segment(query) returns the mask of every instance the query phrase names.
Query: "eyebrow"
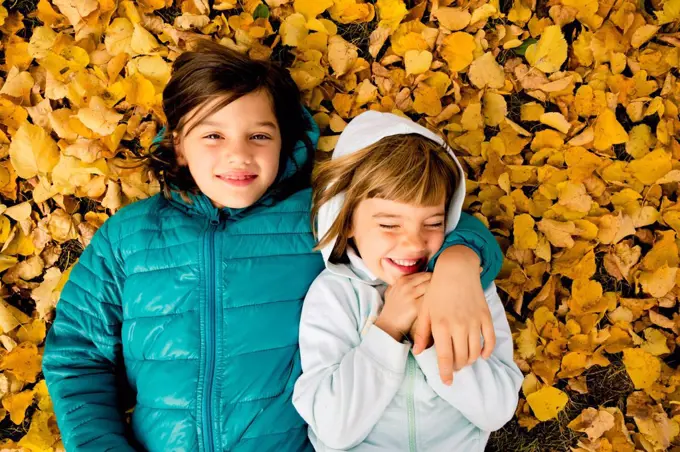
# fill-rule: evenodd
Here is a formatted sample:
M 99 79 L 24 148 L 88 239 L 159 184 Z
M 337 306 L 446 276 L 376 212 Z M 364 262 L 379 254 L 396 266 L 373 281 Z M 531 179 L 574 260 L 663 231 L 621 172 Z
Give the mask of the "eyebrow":
M 372 218 L 377 219 L 377 218 L 390 219 L 398 219 L 403 217 L 400 215 L 380 212 L 373 215 Z M 437 213 L 427 218 L 429 219 L 435 217 L 444 217 L 445 213 L 443 211 L 442 213 Z
M 269 127 L 273 129 L 277 129 L 277 127 L 275 123 L 270 121 L 262 121 L 255 123 L 255 126 L 262 127 Z M 220 127 L 224 124 L 218 122 L 207 120 L 206 120 L 197 125 L 197 127 L 203 126 L 207 126 Z

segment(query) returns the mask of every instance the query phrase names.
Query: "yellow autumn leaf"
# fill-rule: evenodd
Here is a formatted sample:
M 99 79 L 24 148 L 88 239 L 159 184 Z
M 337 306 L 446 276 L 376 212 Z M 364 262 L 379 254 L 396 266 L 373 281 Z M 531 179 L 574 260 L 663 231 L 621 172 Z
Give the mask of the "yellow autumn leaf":
M 403 0 L 377 0 L 376 7 L 379 19 L 378 27 L 385 27 L 394 31 L 399 25 L 408 12 L 405 4 Z
M 134 53 L 147 55 L 155 52 L 160 49 L 161 45 L 155 37 L 147 30 L 139 24 L 134 24 L 130 42 L 130 48 Z
M 667 338 L 662 332 L 657 329 L 649 327 L 644 330 L 644 334 L 646 341 L 639 347 L 643 350 L 651 354 L 652 355 L 657 356 L 665 354 L 670 353 L 670 350 L 667 345 Z
M 540 115 L 539 120 L 540 122 L 553 128 L 565 134 L 569 132 L 571 125 L 567 120 L 561 113 L 553 112 L 545 113 Z
M 57 432 L 54 426 L 55 422 L 54 415 L 49 412 L 38 410 L 33 414 L 30 427 L 26 435 L 19 440 L 19 445 L 30 450 L 50 451 L 58 440 Z
M 2 406 L 10 413 L 10 419 L 14 424 L 21 425 L 24 421 L 26 409 L 33 403 L 34 391 L 29 389 L 25 391 L 14 394 L 9 394 L 2 399 Z
M 35 384 L 34 389 L 34 398 L 37 402 L 38 406 L 38 409 L 45 411 L 53 411 L 52 402 L 50 398 L 46 383 L 44 379 Z
M 4 25 L 5 21 L 9 15 L 7 10 L 4 6 L 0 5 L 0 26 Z
M 24 102 L 28 99 L 29 94 L 35 83 L 33 78 L 29 72 L 25 71 L 21 71 L 16 67 L 12 67 L 6 77 L 5 82 L 0 89 L 0 93 L 20 100 Z
M 333 5 L 330 7 L 329 12 L 333 20 L 343 24 L 347 24 L 355 22 L 361 23 L 372 21 L 375 15 L 374 5 L 367 3 L 361 3 L 356 0 L 333 0 Z
M 538 42 L 527 47 L 525 54 L 527 61 L 534 67 L 546 73 L 550 73 L 558 71 L 567 57 L 567 43 L 559 26 L 553 25 L 545 28 Z
M 618 215 L 607 214 L 600 217 L 598 225 L 598 237 L 601 243 L 608 244 L 615 244 L 617 243 L 627 236 L 635 234 L 635 229 L 633 223 L 633 219 L 627 215 L 619 213 Z
M 586 368 L 588 357 L 586 353 L 580 352 L 568 352 L 563 356 L 561 364 L 561 370 L 558 374 L 558 377 L 563 378 L 569 378 L 578 376 L 582 374 Z
M 36 381 L 37 376 L 41 371 L 41 363 L 42 359 L 35 344 L 29 342 L 25 342 L 20 344 L 5 356 L 0 359 L 0 370 L 6 370 L 10 372 L 20 380 L 31 383 Z
M 636 159 L 643 157 L 648 153 L 650 148 L 654 145 L 655 139 L 651 132 L 651 128 L 645 124 L 638 124 L 632 128 L 629 134 L 629 140 L 626 144 L 626 152 Z
M 502 95 L 491 91 L 486 91 L 482 97 L 484 124 L 491 127 L 499 126 L 505 119 L 508 111 L 506 99 Z M 512 144 L 509 141 L 508 144 Z
M 439 7 L 433 14 L 441 26 L 451 31 L 458 31 L 463 29 L 470 24 L 472 16 L 467 9 L 456 7 Z
M 293 2 L 293 6 L 296 12 L 303 14 L 307 20 L 315 18 L 333 5 L 333 0 L 296 0 Z
M 632 47 L 637 49 L 652 38 L 658 31 L 660 27 L 656 25 L 649 24 L 645 24 L 638 28 L 634 31 L 631 37 L 631 43 Z
M 29 323 L 24 325 L 18 329 L 17 334 L 17 339 L 21 342 L 28 342 L 32 343 L 36 345 L 40 345 L 44 341 L 46 334 L 46 325 L 44 321 L 40 319 L 34 319 Z
M 335 76 L 341 76 L 351 69 L 357 60 L 358 56 L 358 50 L 356 46 L 348 42 L 338 35 L 329 37 L 328 52 L 328 58 L 330 65 L 334 72 Z
M 556 418 L 560 411 L 562 411 L 566 405 L 569 399 L 566 393 L 558 389 L 551 386 L 547 386 L 533 393 L 529 394 L 526 399 L 534 414 L 539 421 L 545 421 Z
M 43 279 L 39 286 L 34 289 L 31 294 L 31 298 L 36 302 L 36 311 L 40 319 L 45 319 L 54 309 L 57 303 L 59 294 L 59 285 L 64 283 L 63 282 L 64 275 L 68 276 L 67 272 L 63 274 L 58 268 L 52 267 L 45 272 Z
M 280 27 L 279 32 L 283 45 L 297 47 L 308 37 L 308 31 L 306 25 L 306 20 L 304 15 L 300 13 L 295 13 L 286 17 Z
M 9 153 L 12 164 L 18 175 L 24 179 L 28 179 L 42 173 L 48 173 L 57 163 L 59 159 L 59 152 L 56 144 L 45 130 L 38 126 L 27 123 L 23 123 L 16 133 L 9 147 Z
M 24 203 L 17 204 L 6 209 L 3 213 L 4 215 L 13 219 L 16 221 L 24 221 L 29 217 L 32 210 L 30 202 L 22 202 Z
M 423 83 L 424 84 L 419 84 L 415 91 L 415 98 L 413 103 L 413 107 L 416 112 L 421 114 L 425 114 L 429 116 L 437 116 L 442 110 L 442 106 L 437 91 L 433 88 Z
M 481 21 L 485 21 L 487 19 L 493 16 L 497 15 L 498 12 L 497 7 L 490 3 L 486 3 L 474 9 L 472 15 L 470 23 L 475 24 Z
M 531 216 L 527 214 L 522 214 L 515 217 L 513 226 L 514 238 L 514 244 L 520 249 L 535 249 L 538 243 L 538 236 L 534 229 L 535 222 Z
M 113 20 L 106 30 L 104 42 L 108 53 L 114 56 L 124 52 L 130 54 L 133 52 L 131 46 L 132 37 L 135 29 L 132 23 L 128 19 L 119 17 Z
M 461 120 L 461 124 L 465 130 L 474 130 L 483 128 L 484 124 L 482 113 L 482 103 L 470 103 L 465 109 L 462 116 Z
M 21 325 L 26 324 L 30 321 L 30 318 L 20 310 L 12 306 L 8 303 L 4 299 L 0 298 L 0 334 L 8 333 Z
M 570 311 L 575 315 L 604 312 L 608 307 L 608 300 L 603 298 L 603 288 L 599 282 L 582 278 L 573 280 L 572 289 L 572 296 L 569 302 Z
M 662 149 L 656 149 L 640 158 L 630 162 L 628 168 L 632 175 L 641 182 L 646 185 L 651 185 L 671 171 L 672 167 L 672 159 L 669 153 Z
M 595 139 L 593 144 L 596 150 L 608 150 L 612 145 L 617 144 L 625 143 L 629 138 L 627 133 L 616 118 L 615 114 L 612 110 L 605 108 L 596 119 L 594 127 Z
M 407 74 L 421 74 L 429 70 L 431 64 L 433 59 L 432 53 L 426 50 L 418 51 L 420 50 L 407 50 L 404 57 L 404 62 Z
M 503 87 L 505 83 L 505 74 L 502 66 L 497 63 L 495 58 L 491 52 L 487 52 L 472 62 L 468 71 L 468 76 L 473 85 L 480 89 L 488 87 L 489 88 L 498 89 Z
M 657 381 L 660 375 L 661 367 L 659 359 L 646 351 L 636 348 L 627 348 L 623 350 L 623 362 L 627 372 L 633 382 L 636 389 L 642 389 L 649 388 L 653 383 Z
M 581 414 L 569 423 L 568 427 L 573 430 L 586 433 L 590 440 L 595 440 L 601 437 L 606 432 L 610 431 L 615 425 L 615 416 L 604 409 L 598 409 L 590 407 L 582 411 Z
M 553 246 L 570 248 L 575 244 L 572 235 L 577 231 L 574 222 L 570 221 L 562 222 L 544 218 L 537 223 L 537 227 L 539 231 L 543 232 L 548 240 Z
M 456 32 L 444 38 L 440 52 L 441 55 L 448 64 L 448 69 L 453 72 L 460 72 L 469 66 L 474 59 L 473 53 L 476 47 L 473 35 L 463 32 Z
M 84 125 L 94 132 L 103 136 L 111 134 L 114 132 L 117 125 L 124 115 L 118 113 L 114 110 L 108 107 L 102 98 L 95 96 L 91 99 L 88 107 L 79 109 L 77 117 Z
M 662 297 L 669 293 L 676 284 L 676 279 L 678 272 L 678 267 L 670 267 L 666 264 L 653 271 L 643 271 L 639 278 L 640 285 L 641 285 L 644 292 L 656 297 Z

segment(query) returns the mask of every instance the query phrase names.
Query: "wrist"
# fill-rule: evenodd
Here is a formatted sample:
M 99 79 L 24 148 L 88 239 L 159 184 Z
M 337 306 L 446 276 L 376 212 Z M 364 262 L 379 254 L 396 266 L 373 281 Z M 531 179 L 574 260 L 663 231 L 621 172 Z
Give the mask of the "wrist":
M 403 333 L 396 327 L 387 319 L 383 316 L 378 316 L 378 317 L 373 325 L 377 327 L 392 337 L 396 342 L 402 342 L 403 337 Z

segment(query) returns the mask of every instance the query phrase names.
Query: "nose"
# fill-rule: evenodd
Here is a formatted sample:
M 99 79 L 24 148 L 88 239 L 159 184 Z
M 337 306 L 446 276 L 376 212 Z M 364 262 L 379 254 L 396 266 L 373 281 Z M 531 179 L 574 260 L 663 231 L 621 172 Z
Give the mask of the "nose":
M 426 241 L 422 234 L 418 231 L 408 231 L 403 235 L 402 242 L 402 246 L 406 249 L 415 253 L 423 252 L 426 248 Z
M 240 141 L 236 142 L 232 141 L 224 146 L 222 153 L 222 159 L 230 165 L 246 165 L 252 163 L 252 155 L 250 147 L 248 144 Z

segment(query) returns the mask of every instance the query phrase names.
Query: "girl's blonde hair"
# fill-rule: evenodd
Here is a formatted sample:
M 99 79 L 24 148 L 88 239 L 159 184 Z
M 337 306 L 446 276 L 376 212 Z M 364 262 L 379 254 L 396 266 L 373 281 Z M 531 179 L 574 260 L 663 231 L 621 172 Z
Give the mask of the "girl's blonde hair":
M 321 249 L 337 238 L 330 258 L 333 263 L 346 259 L 346 251 L 352 229 L 353 212 L 362 200 L 376 198 L 423 206 L 432 206 L 442 202 L 448 205 L 461 176 L 455 162 L 444 146 L 419 134 L 403 134 L 386 137 L 366 148 L 334 160 L 328 160 L 318 163 L 313 172 L 312 179 L 313 192 L 312 207 L 312 225 L 316 223 L 320 207 L 338 194 L 345 192 L 345 201 L 339 214 L 325 235 L 321 237 L 315 249 Z

